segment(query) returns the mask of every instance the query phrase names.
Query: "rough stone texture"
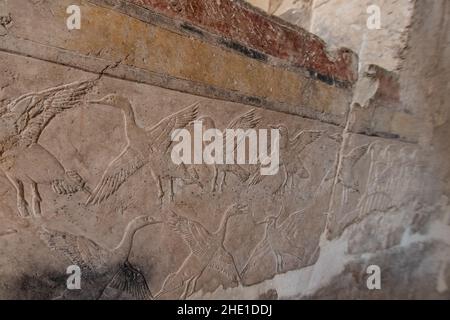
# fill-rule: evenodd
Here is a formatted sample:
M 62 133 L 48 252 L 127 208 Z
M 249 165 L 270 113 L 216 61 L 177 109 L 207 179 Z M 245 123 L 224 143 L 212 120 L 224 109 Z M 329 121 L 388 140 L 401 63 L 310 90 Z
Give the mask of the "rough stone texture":
M 366 64 L 377 64 L 390 71 L 398 69 L 401 63 L 401 56 L 407 40 L 407 30 L 410 24 L 412 14 L 414 6 L 414 1 L 406 0 L 333 0 L 329 1 L 325 0 L 315 0 L 313 8 L 313 14 L 310 31 L 324 38 L 328 43 L 347 47 L 357 52 L 362 62 Z M 367 8 L 371 5 L 378 5 L 381 11 L 381 29 L 377 30 L 369 30 L 367 26 L 367 22 L 369 15 Z
M 309 30 L 310 25 L 311 21 L 312 9 L 313 0 L 248 0 L 249 3 L 271 14 L 278 16 L 282 19 L 288 22 L 301 27 L 305 29 L 305 30 Z
M 355 58 L 352 52 L 344 49 L 333 52 L 327 52 L 325 43 L 319 38 L 291 25 L 285 24 L 280 20 L 276 20 L 262 14 L 242 1 L 223 0 L 219 1 L 185 0 L 172 1 L 168 0 L 132 0 L 130 1 L 146 8 L 154 9 L 171 17 L 175 17 L 200 26 L 211 32 L 219 34 L 226 38 L 275 57 L 290 61 L 292 65 L 300 67 L 336 81 L 353 82 L 356 78 L 354 62 Z
M 254 299 L 387 298 L 450 298 L 450 239 L 449 92 L 448 29 L 450 10 L 447 0 L 428 0 L 414 3 L 410 35 L 399 74 L 371 64 L 362 67 L 356 83 L 355 63 L 358 59 L 348 52 L 349 60 L 331 56 L 322 39 L 275 19 L 239 1 L 164 1 L 160 0 L 124 1 L 101 0 L 79 1 L 83 17 L 81 30 L 67 31 L 65 23 L 68 0 L 38 2 L 15 0 L 1 7 L 0 58 L 0 298 L 42 299 L 124 299 L 241 298 Z M 257 166 L 209 165 L 176 166 L 169 157 L 171 130 L 182 127 L 192 130 L 192 120 L 203 119 L 205 128 L 264 128 L 282 124 L 281 170 L 276 176 L 259 177 Z M 83 269 L 82 291 L 66 291 L 66 268 L 75 263 Z M 375 264 L 382 270 L 382 290 L 367 290 L 367 266 Z M 107 100 L 95 101 L 113 93 Z
M 249 0 L 250 3 L 269 13 L 279 17 L 284 20 L 299 26 L 321 37 L 330 45 L 341 47 L 346 47 L 358 53 L 360 61 L 364 64 L 373 64 L 378 65 L 390 71 L 398 70 L 401 65 L 403 53 L 407 43 L 408 31 L 411 21 L 415 1 L 407 0 Z M 367 21 L 370 15 L 366 9 L 372 5 L 379 5 L 381 16 L 381 28 L 377 30 L 368 30 Z

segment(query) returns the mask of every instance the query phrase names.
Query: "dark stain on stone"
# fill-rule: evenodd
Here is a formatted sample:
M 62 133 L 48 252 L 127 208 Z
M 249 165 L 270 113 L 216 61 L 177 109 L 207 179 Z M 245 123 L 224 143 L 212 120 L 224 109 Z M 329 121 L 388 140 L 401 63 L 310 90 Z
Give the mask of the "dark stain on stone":
M 352 86 L 352 83 L 348 81 L 342 81 L 335 78 L 331 76 L 324 75 L 311 70 L 308 70 L 309 76 L 313 79 L 318 80 L 328 85 L 337 87 L 342 88 L 348 88 Z
M 266 54 L 257 51 L 253 49 L 247 47 L 234 41 L 231 41 L 223 39 L 219 42 L 227 47 L 253 59 L 259 60 L 260 61 L 267 62 L 268 58 Z
M 63 274 L 49 273 L 47 274 L 22 275 L 17 281 L 18 283 L 13 287 L 17 289 L 16 298 L 31 300 L 46 300 L 53 299 L 60 293 L 64 291 L 67 279 L 67 275 Z
M 193 33 L 199 36 L 203 37 L 204 35 L 203 31 L 187 23 L 183 23 L 179 26 L 184 30 L 190 32 L 188 33 Z
M 309 74 L 311 78 L 318 80 L 332 86 L 333 85 L 335 85 L 335 81 L 332 77 L 328 76 L 315 72 L 311 70 L 309 70 Z
M 9 14 L 5 16 L 0 16 L 0 25 L 4 27 L 6 27 L 10 24 L 12 23 L 12 19 L 11 14 Z
M 397 134 L 390 133 L 386 132 L 371 132 L 373 133 L 369 133 L 366 135 L 373 136 L 388 139 L 400 139 L 400 136 Z
M 254 104 L 261 105 L 262 103 L 261 99 L 257 97 L 246 97 L 246 102 L 248 102 L 250 104 Z
M 278 295 L 277 290 L 273 289 L 271 289 L 266 292 L 262 294 L 257 298 L 260 300 L 278 300 Z

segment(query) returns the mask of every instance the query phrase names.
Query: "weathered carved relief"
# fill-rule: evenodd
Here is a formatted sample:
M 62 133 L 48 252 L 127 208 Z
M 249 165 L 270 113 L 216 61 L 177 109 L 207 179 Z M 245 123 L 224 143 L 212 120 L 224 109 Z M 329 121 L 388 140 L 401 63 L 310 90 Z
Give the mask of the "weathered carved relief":
M 35 216 L 40 216 L 42 199 L 37 186 L 43 184 L 51 184 L 56 194 L 71 194 L 81 191 L 91 193 L 77 172 L 65 170 L 61 163 L 48 151 L 38 143 L 41 133 L 55 116 L 80 104 L 82 99 L 93 86 L 93 82 L 88 81 L 52 88 L 36 93 L 28 93 L 14 100 L 8 104 L 0 119 L 1 126 L 0 145 L 0 168 L 16 190 L 17 196 L 17 207 L 19 214 L 23 217 L 29 216 L 29 205 L 25 198 L 24 183 L 31 186 L 32 209 Z
M 420 150 L 416 145 L 385 140 L 362 138 L 363 136 L 351 135 L 349 144 L 341 158 L 333 192 L 329 224 L 329 236 L 334 237 L 339 235 L 349 226 L 375 213 L 393 212 L 408 208 L 414 211 L 416 206 L 421 205 L 424 192 L 421 187 L 426 183 L 427 173 L 419 154 Z
M 301 262 L 304 251 L 303 247 L 298 247 L 295 243 L 295 233 L 300 232 L 301 226 L 298 224 L 299 222 L 298 216 L 302 215 L 304 211 L 295 212 L 290 214 L 286 217 L 282 216 L 283 212 L 281 209 L 278 216 L 271 216 L 265 221 L 258 223 L 259 224 L 265 224 L 266 227 L 263 239 L 254 249 L 248 261 L 242 271 L 242 277 L 244 278 L 253 269 L 257 269 L 261 259 L 263 259 L 271 254 L 275 257 L 276 273 L 280 273 L 283 272 L 284 266 L 284 255 L 289 255 Z
M 135 115 L 130 102 L 126 98 L 115 95 L 110 95 L 100 100 L 93 100 L 91 103 L 101 104 L 120 109 L 123 113 L 125 123 L 127 146 L 117 158 L 110 163 L 101 180 L 88 200 L 86 204 L 97 204 L 109 198 L 132 175 L 145 165 L 150 164 L 152 176 L 158 187 L 158 197 L 162 204 L 164 193 L 162 185 L 162 179 L 167 177 L 170 181 L 170 197 L 173 201 L 173 182 L 174 174 L 178 171 L 174 166 L 170 166 L 170 160 L 167 154 L 170 153 L 170 146 L 172 145 L 171 134 L 174 130 L 181 129 L 196 119 L 197 115 L 197 104 L 192 105 L 181 111 L 162 120 L 152 128 L 144 129 L 139 127 L 136 123 Z M 187 171 L 183 171 L 182 179 L 192 179 Z
M 430 279 L 426 270 L 432 270 L 432 285 L 445 294 L 448 274 L 448 252 L 448 198 L 440 192 L 440 180 L 425 171 L 423 146 L 418 144 L 421 127 L 410 119 L 415 116 L 401 98 L 398 77 L 371 65 L 356 84 L 356 57 L 349 50 L 330 51 L 321 39 L 264 15 L 240 1 L 98 0 L 78 1 L 83 14 L 82 29 L 68 32 L 64 20 L 70 0 L 38 2 L 9 0 L 7 14 L 0 21 L 0 298 L 63 299 L 164 299 L 265 297 L 270 298 L 325 296 L 336 286 L 333 297 L 352 297 L 342 286 L 354 285 L 368 295 L 364 284 L 365 268 L 369 262 L 388 268 L 386 287 L 404 289 L 417 273 L 422 281 Z M 263 163 L 232 164 L 218 163 L 176 164 L 170 154 L 176 144 L 171 134 L 179 128 L 193 134 L 200 120 L 203 131 L 214 128 L 226 134 L 220 138 L 225 156 L 239 149 L 250 150 L 244 138 L 228 149 L 226 129 L 257 130 L 280 130 L 279 170 L 273 175 L 262 175 Z M 67 268 L 75 264 L 82 268 L 81 292 L 67 288 Z M 441 163 L 445 160 L 445 137 L 428 146 L 442 149 Z M 437 123 L 442 137 L 446 136 L 445 118 Z M 211 141 L 204 140 L 199 145 L 206 148 Z M 267 150 L 277 147 L 272 139 Z
M 19 96 L 10 102 L 2 116 L 2 153 L 4 176 L 0 178 L 8 184 L 1 184 L 1 212 L 4 225 L 0 232 L 0 239 L 21 242 L 27 252 L 26 244 L 31 243 L 39 247 L 39 257 L 30 252 L 25 264 L 26 271 L 38 267 L 40 276 L 31 278 L 38 282 L 47 277 L 45 273 L 54 273 L 65 279 L 65 270 L 70 263 L 78 265 L 85 271 L 87 292 L 78 294 L 64 288 L 65 281 L 55 282 L 46 293 L 48 298 L 152 298 L 151 292 L 156 299 L 187 298 L 198 292 L 212 292 L 221 287 L 227 288 L 251 285 L 285 272 L 313 264 L 318 257 L 320 236 L 325 228 L 324 197 L 329 197 L 331 188 L 325 175 L 335 164 L 339 147 L 335 140 L 341 130 L 333 126 L 247 106 L 203 98 L 105 77 L 84 81 L 69 80 L 66 85 L 55 87 L 40 72 L 48 63 L 35 63 L 37 68 L 29 71 L 38 79 L 33 86 L 41 88 L 29 94 L 20 95 L 21 82 L 13 83 L 7 88 L 8 95 Z M 261 176 L 260 164 L 198 164 L 174 165 L 170 155 L 173 145 L 170 134 L 176 129 L 192 130 L 194 122 L 201 120 L 204 128 L 231 129 L 267 129 L 276 128 L 280 130 L 280 170 L 273 176 Z M 36 211 L 31 218 L 24 210 L 26 201 L 22 189 L 10 183 L 12 176 L 34 192 L 32 181 L 38 185 L 40 198 L 34 197 Z M 31 165 L 16 167 L 18 162 L 8 161 L 7 155 L 17 157 L 24 153 L 35 159 L 43 153 L 46 157 Z M 37 169 L 53 173 L 47 180 L 25 180 L 21 174 L 32 177 Z M 13 266 L 11 246 L 2 247 L 2 259 Z M 4 276 L 19 282 L 24 274 L 5 270 Z M 3 61 L 24 61 L 22 57 L 1 55 Z M 41 258 L 46 256 L 57 260 L 50 266 Z M 22 207 L 22 215 L 13 212 L 16 206 Z M 81 71 L 73 77 L 90 78 Z M 15 73 L 16 68 L 9 64 L 8 70 Z M 65 67 L 53 67 L 57 73 Z M 262 269 L 253 268 L 261 262 Z M 236 148 L 245 141 L 237 141 Z
M 280 130 L 281 139 L 280 144 L 280 167 L 284 176 L 283 182 L 275 192 L 284 192 L 288 189 L 292 190 L 295 185 L 296 174 L 299 179 L 308 179 L 310 175 L 307 169 L 303 165 L 301 158 L 301 154 L 308 145 L 313 143 L 321 137 L 321 132 L 315 131 L 301 131 L 293 137 L 290 136 L 288 128 L 282 125 L 270 126 L 279 130 Z M 256 185 L 267 176 L 262 176 L 257 172 L 250 178 L 249 185 Z
M 144 275 L 130 264 L 128 260 L 132 247 L 134 237 L 137 231 L 149 225 L 158 223 L 148 216 L 142 216 L 134 219 L 127 226 L 124 232 L 122 239 L 118 245 L 113 248 L 106 248 L 98 244 L 94 241 L 85 237 L 55 230 L 49 229 L 44 226 L 40 226 L 38 232 L 41 238 L 51 251 L 57 251 L 68 259 L 73 264 L 81 268 L 83 279 L 83 286 L 90 288 L 82 292 L 86 295 L 82 298 L 88 298 L 101 299 L 108 288 L 124 291 L 138 299 L 151 299 L 152 297 L 146 281 Z M 65 293 L 69 296 L 61 295 L 62 299 L 70 297 L 69 293 Z
M 177 272 L 169 275 L 164 282 L 158 297 L 183 298 L 187 298 L 196 291 L 197 280 L 201 277 L 206 268 L 219 273 L 225 277 L 229 283 L 221 283 L 222 286 L 237 285 L 240 281 L 239 274 L 233 257 L 225 248 L 224 243 L 227 233 L 229 219 L 235 216 L 246 214 L 246 206 L 240 205 L 232 205 L 224 214 L 218 229 L 214 233 L 210 233 L 203 225 L 199 223 L 180 216 L 173 212 L 170 212 L 167 218 L 167 222 L 172 230 L 176 232 L 190 248 L 191 253 L 183 263 Z M 175 296 L 170 295 L 181 290 Z

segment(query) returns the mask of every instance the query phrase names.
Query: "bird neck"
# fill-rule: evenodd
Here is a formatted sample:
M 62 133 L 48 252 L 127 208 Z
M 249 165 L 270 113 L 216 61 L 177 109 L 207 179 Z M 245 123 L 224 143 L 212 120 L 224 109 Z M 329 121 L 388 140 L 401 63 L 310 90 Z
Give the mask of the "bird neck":
M 130 103 L 127 103 L 120 106 L 122 110 L 125 120 L 125 128 L 129 137 L 131 136 L 132 137 L 137 128 L 138 129 L 139 129 L 136 123 L 135 114 L 133 109 Z
M 131 252 L 133 240 L 136 233 L 140 228 L 135 225 L 136 224 L 130 223 L 126 228 L 123 236 L 121 240 L 117 246 L 112 250 L 112 252 L 115 258 L 120 262 L 122 262 L 126 260 Z
M 226 231 L 229 220 L 231 216 L 230 214 L 226 213 L 222 219 L 218 230 L 217 233 L 220 237 L 222 244 L 225 239 Z

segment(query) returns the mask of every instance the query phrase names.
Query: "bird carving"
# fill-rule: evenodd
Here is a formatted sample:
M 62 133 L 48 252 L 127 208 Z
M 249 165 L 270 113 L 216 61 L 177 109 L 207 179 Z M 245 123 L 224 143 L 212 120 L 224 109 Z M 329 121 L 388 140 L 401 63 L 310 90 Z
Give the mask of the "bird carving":
M 366 155 L 369 149 L 369 144 L 357 147 L 352 150 L 347 154 L 342 157 L 341 163 L 338 171 L 337 178 L 337 183 L 341 184 L 343 187 L 342 205 L 346 203 L 348 199 L 349 192 L 359 192 L 359 185 L 354 175 L 354 168 L 357 163 Z
M 296 174 L 302 179 L 306 179 L 310 177 L 310 173 L 304 166 L 300 156 L 307 146 L 318 140 L 322 134 L 320 131 L 301 131 L 291 138 L 288 128 L 283 125 L 276 126 L 269 126 L 273 129 L 278 129 L 280 134 L 279 148 L 280 156 L 280 168 L 284 176 L 283 182 L 274 193 L 283 192 L 288 188 L 294 186 L 294 178 Z M 256 170 L 254 174 L 250 178 L 247 185 L 256 185 L 262 182 L 267 176 L 261 175 L 259 170 Z
M 94 85 L 94 81 L 83 81 L 60 86 L 35 93 L 26 94 L 10 102 L 0 116 L 0 168 L 16 190 L 17 198 L 17 208 L 20 216 L 25 217 L 30 215 L 28 202 L 26 201 L 24 187 L 25 183 L 31 186 L 33 211 L 34 216 L 40 216 L 42 200 L 38 188 L 39 184 L 49 184 L 57 194 L 72 194 L 82 190 L 90 195 L 89 189 L 77 172 L 65 169 L 55 156 L 39 144 L 39 139 L 43 131 L 47 126 L 58 114 L 76 107 L 82 103 L 85 96 Z
M 295 234 L 298 230 L 298 219 L 304 214 L 304 210 L 294 212 L 285 217 L 284 207 L 282 207 L 278 216 L 271 216 L 266 220 L 255 225 L 267 224 L 266 225 L 265 233 L 263 238 L 256 246 L 250 255 L 250 257 L 241 272 L 241 276 L 244 280 L 249 273 L 257 269 L 261 259 L 270 253 L 275 257 L 276 263 L 276 273 L 284 272 L 284 264 L 283 255 L 289 255 L 295 257 L 298 261 L 302 261 L 302 256 L 304 252 L 303 248 L 297 246 L 294 239 Z M 281 221 L 283 217 L 285 220 Z
M 161 223 L 149 216 L 141 216 L 134 219 L 127 225 L 122 238 L 118 245 L 113 248 L 107 248 L 86 237 L 50 229 L 41 225 L 39 232 L 40 237 L 50 250 L 58 252 L 70 260 L 71 263 L 80 267 L 82 274 L 82 279 L 86 282 L 87 290 L 82 290 L 92 297 L 99 298 L 107 287 L 111 287 L 119 290 L 125 291 L 138 299 L 151 299 L 151 294 L 146 281 L 144 275 L 131 265 L 128 260 L 132 247 L 134 237 L 137 231 L 147 226 Z
M 421 188 L 416 186 L 412 181 L 421 175 L 424 171 L 417 159 L 417 149 L 407 146 L 389 145 L 385 146 L 380 143 L 376 142 L 370 145 L 368 152 L 370 156 L 370 165 L 364 193 L 360 199 L 357 208 L 359 216 L 364 216 L 374 211 L 385 212 L 394 207 L 399 207 L 406 202 L 412 202 L 420 198 Z
M 243 130 L 253 129 L 257 127 L 260 122 L 261 118 L 256 116 L 256 110 L 252 109 L 234 119 L 229 123 L 224 131 L 223 140 L 223 153 L 225 160 L 229 153 L 230 154 L 234 153 L 241 144 L 246 141 L 234 139 L 231 145 L 228 145 L 227 136 L 227 129 L 236 130 L 240 129 Z M 212 192 L 218 191 L 223 192 L 223 187 L 226 183 L 227 173 L 230 173 L 238 177 L 241 182 L 246 182 L 250 176 L 250 172 L 238 164 L 214 164 L 214 172 L 212 182 Z M 205 130 L 210 129 L 217 129 L 215 122 L 211 117 L 203 116 L 198 119 L 198 121 L 202 121 Z M 235 157 L 233 157 L 234 161 Z
M 223 217 L 219 227 L 214 233 L 210 233 L 204 226 L 197 222 L 181 216 L 173 212 L 168 213 L 167 223 L 170 228 L 179 235 L 190 249 L 191 253 L 186 259 L 177 272 L 170 274 L 165 281 L 160 292 L 157 297 L 182 289 L 181 299 L 187 298 L 195 292 L 197 280 L 199 279 L 206 269 L 208 269 L 218 272 L 225 277 L 231 282 L 236 284 L 240 281 L 238 272 L 233 257 L 224 246 L 224 242 L 226 237 L 228 223 L 231 217 L 241 215 L 247 213 L 247 206 L 235 204 L 228 208 Z
M 124 116 L 127 144 L 125 148 L 117 158 L 112 161 L 105 171 L 100 181 L 87 201 L 87 204 L 98 204 L 106 200 L 112 195 L 133 175 L 140 169 L 147 165 L 150 165 L 151 173 L 158 187 L 158 197 L 162 203 L 163 198 L 165 194 L 162 185 L 162 179 L 168 176 L 179 174 L 180 178 L 188 180 L 196 180 L 187 170 L 180 167 L 170 167 L 171 162 L 169 157 L 170 153 L 170 146 L 172 145 L 171 136 L 172 132 L 177 129 L 182 129 L 197 118 L 198 108 L 198 102 L 174 114 L 163 119 L 157 124 L 150 128 L 141 128 L 136 123 L 135 114 L 130 101 L 126 98 L 113 94 L 111 94 L 99 100 L 90 101 L 90 103 L 104 105 L 120 109 Z

